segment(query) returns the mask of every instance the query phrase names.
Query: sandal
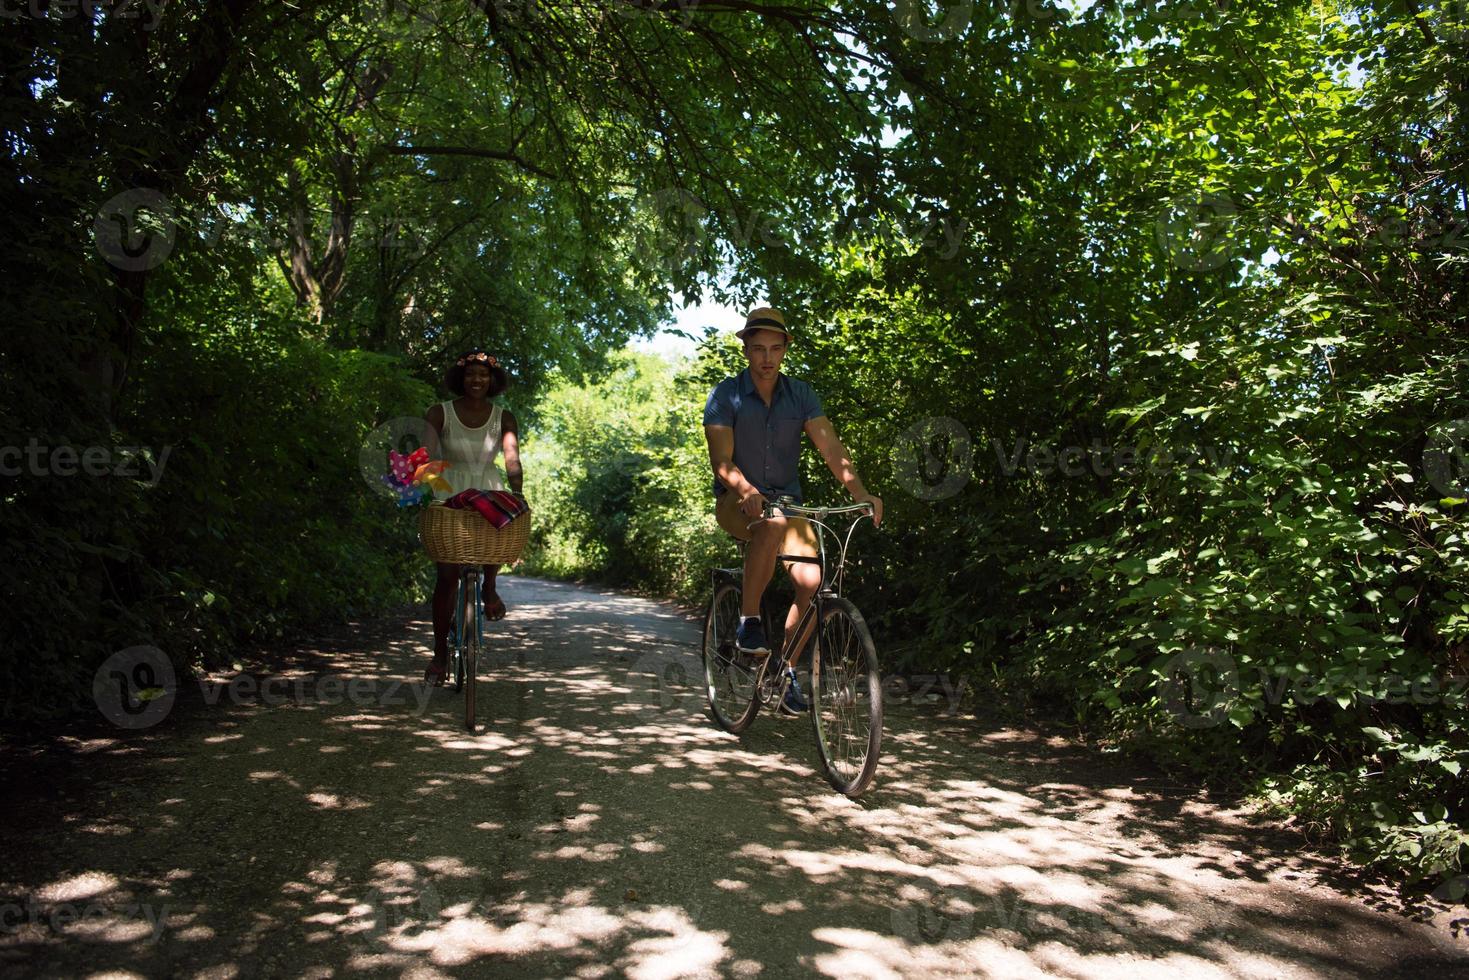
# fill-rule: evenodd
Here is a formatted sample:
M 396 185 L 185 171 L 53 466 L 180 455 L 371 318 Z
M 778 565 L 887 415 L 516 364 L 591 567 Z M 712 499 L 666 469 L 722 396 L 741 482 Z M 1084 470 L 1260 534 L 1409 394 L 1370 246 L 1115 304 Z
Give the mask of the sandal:
M 502 620 L 506 617 L 507 612 L 504 600 L 497 596 L 492 600 L 486 600 L 484 607 L 484 614 L 486 621 L 491 622 Z
M 442 663 L 436 659 L 426 670 L 424 674 L 424 682 L 436 688 L 445 686 L 447 675 L 447 655 Z

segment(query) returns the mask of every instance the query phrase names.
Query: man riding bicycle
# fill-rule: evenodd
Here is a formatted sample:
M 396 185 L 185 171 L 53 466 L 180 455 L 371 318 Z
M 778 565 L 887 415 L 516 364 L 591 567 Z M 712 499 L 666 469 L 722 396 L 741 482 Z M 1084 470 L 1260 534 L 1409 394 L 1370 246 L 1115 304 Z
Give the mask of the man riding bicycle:
M 771 654 L 759 615 L 760 600 L 773 575 L 778 554 L 814 556 L 818 553 L 815 531 L 805 518 L 777 514 L 762 520 L 766 499 L 786 495 L 798 502 L 802 499 L 798 468 L 803 430 L 855 502 L 872 504 L 874 525 L 882 523 L 882 499 L 868 492 L 813 390 L 808 384 L 780 373 L 780 366 L 792 337 L 781 311 L 764 306 L 751 312 L 737 335 L 743 342 L 748 369 L 717 384 L 706 402 L 704 425 L 713 472 L 716 520 L 724 530 L 747 544 L 744 565 L 741 622 L 735 643 L 742 654 L 759 657 Z M 788 637 L 820 585 L 821 568 L 815 564 L 786 562 L 795 590 L 795 600 L 785 619 Z M 791 663 L 785 667 L 791 680 L 783 707 L 802 712 L 808 708 L 795 682 Z M 789 659 L 804 646 L 805 635 L 787 645 Z

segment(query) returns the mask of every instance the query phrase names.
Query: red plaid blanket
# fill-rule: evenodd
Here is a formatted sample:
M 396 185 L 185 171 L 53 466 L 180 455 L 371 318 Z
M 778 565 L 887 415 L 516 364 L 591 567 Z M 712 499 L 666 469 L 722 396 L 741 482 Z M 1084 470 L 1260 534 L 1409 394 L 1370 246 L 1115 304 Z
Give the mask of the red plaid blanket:
M 522 514 L 529 513 L 530 508 L 523 498 L 506 491 L 491 491 L 469 488 L 456 494 L 445 502 L 445 506 L 455 509 L 475 509 L 497 529 L 502 529 Z

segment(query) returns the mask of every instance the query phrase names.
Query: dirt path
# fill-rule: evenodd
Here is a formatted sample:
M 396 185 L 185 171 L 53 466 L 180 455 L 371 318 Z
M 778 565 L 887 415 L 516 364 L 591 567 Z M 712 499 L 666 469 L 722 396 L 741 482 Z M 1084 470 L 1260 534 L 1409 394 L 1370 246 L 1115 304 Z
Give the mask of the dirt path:
M 262 694 L 241 689 L 124 738 L 114 728 L 6 760 L 8 824 L 0 890 L 0 969 L 9 976 L 559 976 L 1128 977 L 1469 976 L 1469 947 L 1442 913 L 1426 923 L 1379 910 L 1332 881 L 1328 862 L 1295 852 L 1294 840 L 1063 741 L 946 716 L 942 704 L 893 706 L 880 782 L 859 804 L 831 794 L 815 770 L 809 724 L 762 715 L 742 741 L 712 728 L 695 685 L 698 626 L 669 605 L 553 583 L 505 579 L 511 618 L 498 626 L 480 690 L 487 731 L 464 735 L 458 697 L 399 682 L 422 672 L 431 635 L 427 621 L 309 652 Z

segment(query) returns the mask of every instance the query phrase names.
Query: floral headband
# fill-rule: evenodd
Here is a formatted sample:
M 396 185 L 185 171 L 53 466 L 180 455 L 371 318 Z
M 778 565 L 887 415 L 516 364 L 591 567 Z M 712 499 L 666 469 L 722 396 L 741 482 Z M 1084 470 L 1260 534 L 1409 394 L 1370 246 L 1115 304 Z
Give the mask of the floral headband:
M 491 367 L 498 367 L 497 359 L 493 356 L 482 352 L 475 353 L 459 358 L 456 362 L 456 366 L 463 367 L 468 362 L 485 362 Z

